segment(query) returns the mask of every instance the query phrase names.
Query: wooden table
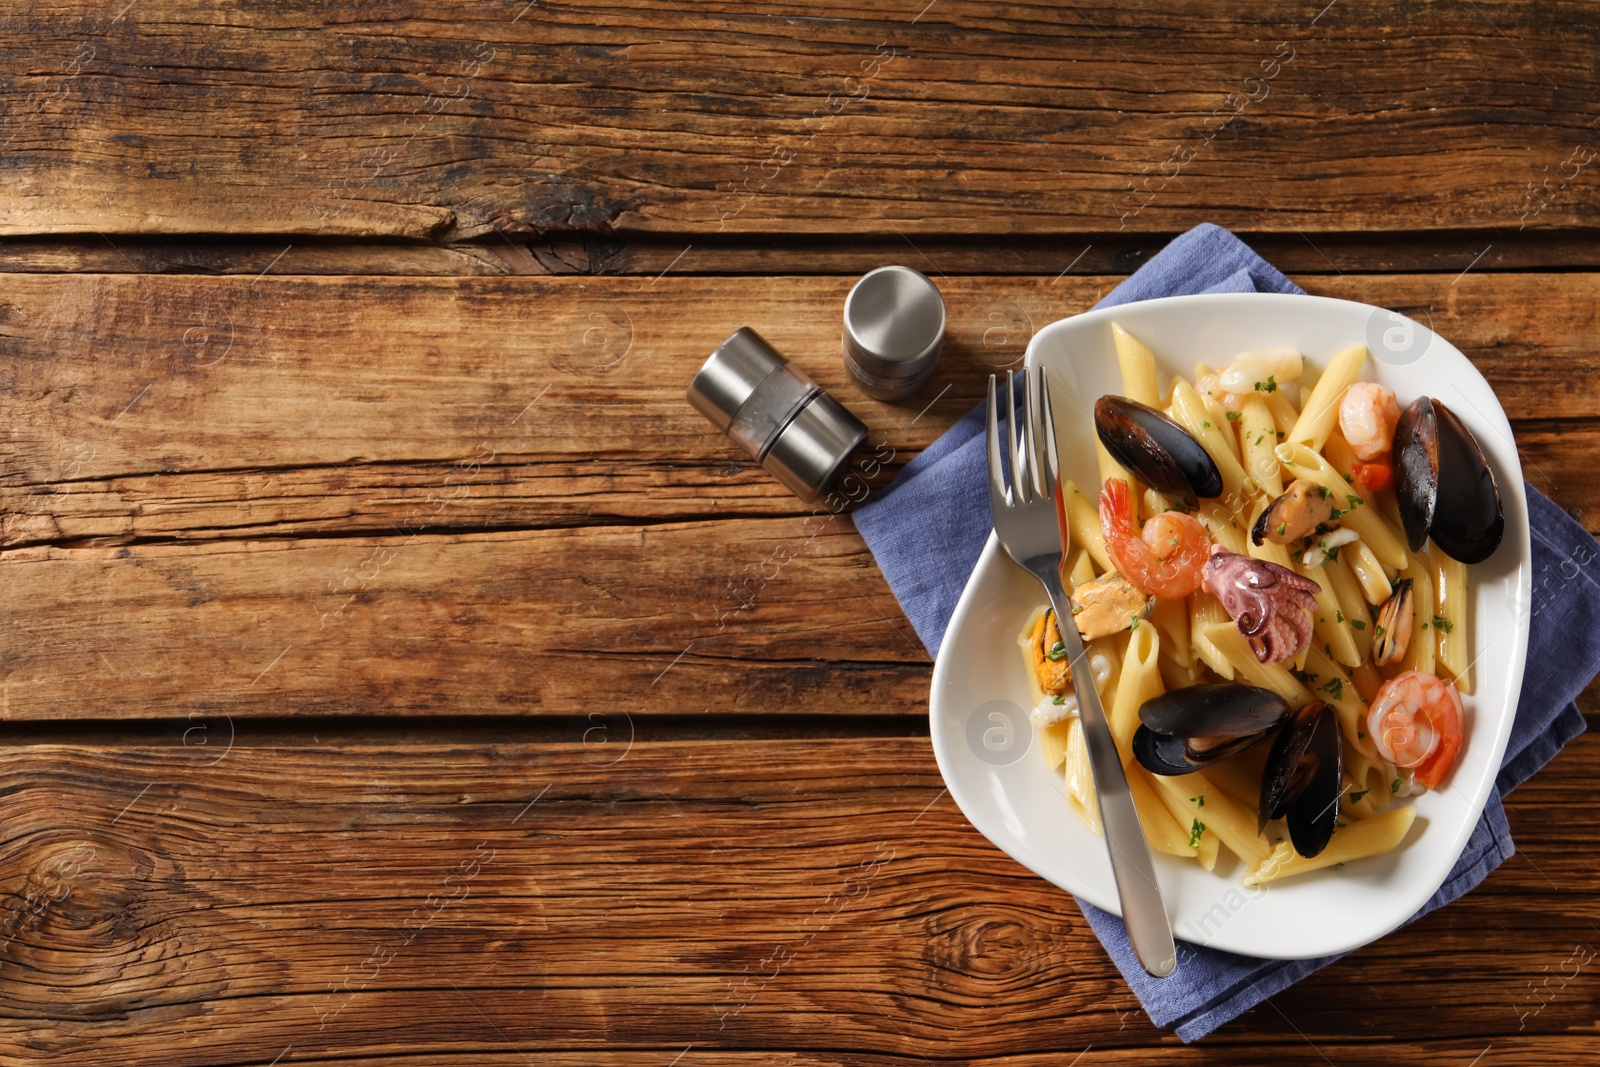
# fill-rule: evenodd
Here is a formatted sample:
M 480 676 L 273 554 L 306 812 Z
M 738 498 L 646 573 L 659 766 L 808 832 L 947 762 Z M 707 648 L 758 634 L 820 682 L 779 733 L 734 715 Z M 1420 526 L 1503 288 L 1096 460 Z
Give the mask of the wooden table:
M 947 0 L 766 7 L 681 1 L 613 6 L 538 0 L 260 5 L 58 1 L 0 14 L 0 378 L 5 754 L 0 760 L 0 1062 L 38 1064 L 1007 1064 L 1592 1064 L 1599 1061 L 1594 793 L 1600 741 L 1583 737 L 1508 802 L 1519 853 L 1465 900 L 1330 967 L 1191 1048 L 1150 1025 L 1067 896 L 1020 868 L 971 829 L 943 790 L 926 735 L 930 664 L 847 516 L 815 515 L 711 432 L 682 396 L 703 357 L 738 325 L 753 325 L 862 416 L 897 470 L 976 403 L 988 371 L 1016 363 L 1033 330 L 1088 306 L 1175 234 L 1203 220 L 1233 227 L 1310 291 L 1391 306 L 1429 323 L 1474 358 L 1512 416 L 1527 478 L 1597 529 L 1600 443 L 1600 7 L 1583 3 L 1208 5 L 996 5 Z M 893 261 L 933 274 L 950 307 L 940 375 L 916 401 L 888 406 L 859 396 L 837 359 L 840 307 L 854 276 Z

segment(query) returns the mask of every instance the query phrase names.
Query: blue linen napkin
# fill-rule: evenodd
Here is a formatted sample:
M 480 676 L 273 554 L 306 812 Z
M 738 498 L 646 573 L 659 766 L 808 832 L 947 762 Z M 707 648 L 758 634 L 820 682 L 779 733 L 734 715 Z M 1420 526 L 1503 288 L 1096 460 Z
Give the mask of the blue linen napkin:
M 1538 770 L 1586 726 L 1574 700 L 1600 668 L 1600 565 L 1595 538 L 1543 494 L 1527 488 L 1532 544 L 1533 589 L 1528 660 L 1519 703 L 1496 787 L 1456 866 L 1414 919 L 1465 894 L 1515 852 L 1500 798 Z M 951 615 L 991 530 L 983 436 L 984 412 L 981 404 L 911 463 L 879 497 L 855 511 L 855 523 L 930 655 L 936 655 Z M 1137 962 L 1119 918 L 1078 900 L 1090 924 L 1156 1026 L 1173 1027 L 1184 1042 L 1196 1040 L 1339 957 L 1291 961 L 1262 960 L 1178 942 L 1179 969 L 1167 980 L 1151 978 Z M 1230 232 L 1206 223 L 1180 236 L 1095 306 L 1102 307 L 1165 296 L 1223 292 L 1303 292 Z

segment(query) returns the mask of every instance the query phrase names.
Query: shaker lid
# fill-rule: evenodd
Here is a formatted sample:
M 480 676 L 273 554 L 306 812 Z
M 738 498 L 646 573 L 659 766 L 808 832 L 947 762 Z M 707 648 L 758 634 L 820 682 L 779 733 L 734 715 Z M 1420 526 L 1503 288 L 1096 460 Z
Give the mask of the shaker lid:
M 852 287 L 844 307 L 844 344 L 846 351 L 869 377 L 886 383 L 915 378 L 931 369 L 938 359 L 946 324 L 945 304 L 933 283 L 923 274 L 905 266 L 886 266 L 867 273 Z

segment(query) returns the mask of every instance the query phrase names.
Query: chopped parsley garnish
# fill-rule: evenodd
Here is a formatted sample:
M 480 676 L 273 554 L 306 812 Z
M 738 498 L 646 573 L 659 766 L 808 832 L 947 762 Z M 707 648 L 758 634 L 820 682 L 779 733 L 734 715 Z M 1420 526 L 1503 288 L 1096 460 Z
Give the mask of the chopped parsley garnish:
M 1320 687 L 1322 691 L 1326 692 L 1336 700 L 1342 699 L 1343 680 L 1339 678 L 1335 677 L 1330 679 Z
M 1130 632 L 1137 630 L 1140 624 L 1140 618 L 1136 615 L 1131 615 L 1129 628 Z
M 1386 629 L 1380 624 L 1375 624 L 1375 637 L 1382 637 Z
M 1363 498 L 1353 494 L 1347 494 L 1346 499 L 1351 511 L 1363 504 Z
M 1071 613 L 1075 616 L 1082 613 L 1086 608 L 1082 605 L 1074 605 Z
M 1453 623 L 1447 619 L 1439 615 L 1433 615 L 1433 625 L 1447 634 L 1453 633 Z
M 1237 421 L 1240 417 L 1240 412 L 1234 411 L 1227 411 L 1226 416 L 1229 421 Z
M 1339 557 L 1339 550 L 1343 546 L 1335 545 L 1324 549 L 1325 553 L 1327 559 L 1336 562 Z
M 1390 784 L 1391 794 L 1397 794 L 1402 784 L 1402 778 L 1396 777 Z
M 1205 803 L 1205 799 L 1204 795 L 1189 798 L 1190 801 L 1194 803 L 1199 807 L 1203 807 Z
M 1205 825 L 1195 818 L 1191 825 L 1189 847 L 1197 849 L 1200 838 L 1205 830 Z
M 1351 803 L 1356 803 L 1363 799 L 1370 790 L 1361 790 L 1359 791 L 1352 791 L 1349 795 L 1349 799 Z
M 1053 704 L 1060 706 L 1065 704 L 1065 694 L 1056 694 L 1053 699 Z
M 1291 668 L 1291 674 L 1301 682 L 1308 685 L 1315 683 L 1320 676 L 1316 673 L 1293 668 Z
M 1255 446 L 1260 446 L 1264 439 L 1264 433 L 1260 433 L 1255 442 Z
M 1068 652 L 1062 641 L 1058 640 L 1052 648 L 1044 653 L 1046 658 L 1053 662 L 1058 661 L 1068 656 Z
M 1269 393 L 1275 392 L 1278 388 L 1275 380 L 1275 376 L 1269 375 L 1268 379 L 1264 382 L 1258 382 L 1254 383 L 1254 390 Z
M 1211 424 L 1209 420 L 1203 420 L 1202 424 L 1203 428 L 1211 428 Z
M 1277 534 L 1280 536 L 1286 536 L 1286 522 L 1280 522 L 1277 527 Z
M 1337 623 L 1343 623 L 1345 620 L 1341 610 L 1336 609 L 1335 615 Z
M 1357 619 L 1350 619 L 1350 625 L 1357 630 L 1365 630 L 1366 624 L 1363 620 Z

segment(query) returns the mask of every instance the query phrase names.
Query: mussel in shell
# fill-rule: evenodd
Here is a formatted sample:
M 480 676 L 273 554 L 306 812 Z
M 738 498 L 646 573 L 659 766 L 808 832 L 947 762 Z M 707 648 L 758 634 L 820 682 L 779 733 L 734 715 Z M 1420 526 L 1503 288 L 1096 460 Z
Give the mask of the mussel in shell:
M 1251 536 L 1253 543 L 1260 545 L 1265 541 L 1287 545 L 1316 532 L 1325 532 L 1333 527 L 1334 502 L 1328 489 L 1304 479 L 1296 479 L 1285 491 L 1262 511 L 1253 527 Z
M 1430 538 L 1452 558 L 1470 564 L 1486 560 L 1498 547 L 1504 532 L 1504 515 L 1494 475 L 1473 434 L 1452 411 L 1436 400 L 1423 395 L 1406 408 L 1397 423 L 1394 441 L 1394 472 L 1397 501 L 1410 549 L 1420 551 Z
M 1124 468 L 1157 491 L 1190 510 L 1196 509 L 1200 498 L 1220 497 L 1224 489 L 1220 471 L 1203 446 L 1181 425 L 1159 410 L 1120 396 L 1105 395 L 1095 403 L 1095 421 L 1098 437 L 1109 452 Z
M 1294 850 L 1303 857 L 1312 858 L 1325 849 L 1337 824 L 1342 783 L 1342 746 L 1337 715 L 1332 707 L 1317 699 L 1297 710 L 1279 732 L 1265 764 L 1258 810 L 1259 829 L 1275 818 L 1285 818 Z
M 1291 709 L 1283 698 L 1270 690 L 1234 683 L 1196 685 L 1166 692 L 1145 702 L 1138 711 L 1141 722 L 1132 739 L 1133 754 L 1140 764 L 1154 774 L 1169 776 L 1191 773 L 1262 740 L 1287 717 Z
M 1373 666 L 1382 666 L 1399 660 L 1405 653 L 1412 635 L 1413 619 L 1413 579 L 1405 578 L 1400 581 L 1389 598 L 1381 607 L 1376 619 L 1375 636 L 1371 652 Z

